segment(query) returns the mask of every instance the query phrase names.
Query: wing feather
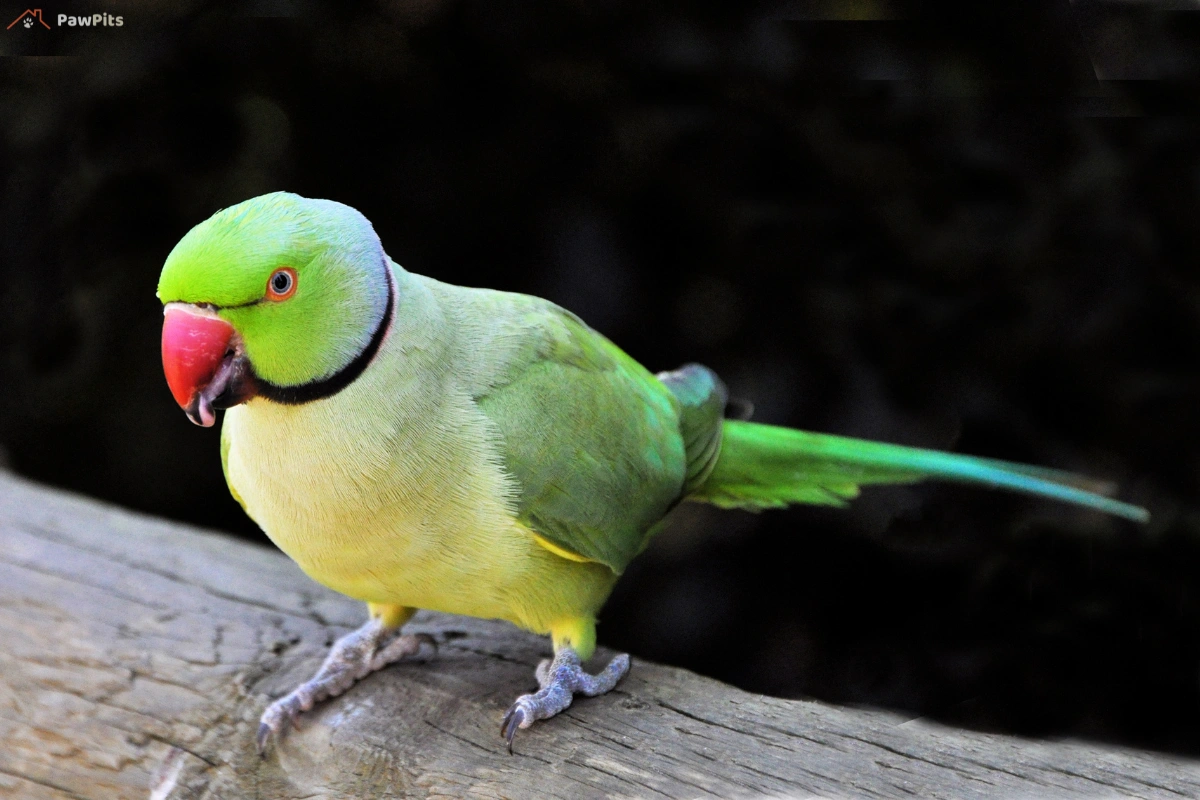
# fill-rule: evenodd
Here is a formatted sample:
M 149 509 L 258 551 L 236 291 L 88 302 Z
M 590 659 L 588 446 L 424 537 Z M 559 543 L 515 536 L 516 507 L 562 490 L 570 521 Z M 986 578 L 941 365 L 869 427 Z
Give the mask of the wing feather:
M 519 485 L 518 518 L 555 547 L 620 572 L 643 547 L 650 531 L 682 494 L 686 465 L 676 400 L 662 383 L 626 354 L 569 312 L 549 303 L 521 316 L 520 327 L 530 339 L 522 353 L 475 398 L 479 407 L 501 432 L 504 465 Z

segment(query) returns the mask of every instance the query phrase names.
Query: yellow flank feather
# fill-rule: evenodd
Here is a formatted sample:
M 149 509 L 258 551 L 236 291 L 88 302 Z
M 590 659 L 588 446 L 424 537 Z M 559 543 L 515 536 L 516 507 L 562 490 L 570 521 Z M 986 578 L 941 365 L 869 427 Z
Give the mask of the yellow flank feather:
M 536 533 L 532 533 L 535 541 L 540 545 L 556 555 L 566 559 L 578 562 L 585 563 L 593 561 L 580 555 L 567 550 L 549 541 Z

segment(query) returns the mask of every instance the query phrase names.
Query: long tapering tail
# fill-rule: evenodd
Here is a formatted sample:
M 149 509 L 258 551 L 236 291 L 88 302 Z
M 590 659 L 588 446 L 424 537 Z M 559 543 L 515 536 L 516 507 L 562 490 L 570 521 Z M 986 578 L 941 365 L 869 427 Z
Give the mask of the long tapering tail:
M 1150 518 L 1147 509 L 1104 496 L 1112 488 L 1106 484 L 1062 471 L 996 460 L 810 432 L 734 420 L 724 420 L 720 453 L 709 477 L 689 497 L 726 508 L 763 509 L 798 503 L 842 505 L 857 496 L 862 485 L 910 483 L 933 478 L 1028 493 L 1088 507 L 1144 524 Z

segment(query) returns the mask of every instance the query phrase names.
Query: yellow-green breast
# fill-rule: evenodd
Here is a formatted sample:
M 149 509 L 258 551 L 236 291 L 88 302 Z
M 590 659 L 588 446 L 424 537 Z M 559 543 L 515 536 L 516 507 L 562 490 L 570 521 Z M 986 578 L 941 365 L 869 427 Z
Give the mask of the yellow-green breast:
M 270 538 L 314 579 L 342 593 L 369 602 L 390 603 L 508 621 L 544 633 L 556 619 L 595 615 L 616 578 L 605 566 L 564 558 L 539 545 L 533 534 L 513 517 L 515 484 L 505 472 L 496 450 L 497 432 L 457 383 L 453 369 L 437 369 L 439 359 L 453 358 L 454 338 L 444 334 L 435 303 L 420 303 L 422 287 L 412 285 L 396 317 L 411 328 L 402 339 L 390 335 L 369 368 L 355 382 L 332 397 L 300 405 L 283 405 L 257 398 L 225 412 L 228 480 L 247 510 Z

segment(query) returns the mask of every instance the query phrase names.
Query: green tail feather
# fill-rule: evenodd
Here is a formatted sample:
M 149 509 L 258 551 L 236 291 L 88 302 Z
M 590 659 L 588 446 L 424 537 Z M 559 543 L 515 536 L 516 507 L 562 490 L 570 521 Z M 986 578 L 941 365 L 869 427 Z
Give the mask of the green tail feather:
M 1112 489 L 1111 485 L 1062 471 L 1001 461 L 726 419 L 719 458 L 708 480 L 690 497 L 725 508 L 763 509 L 802 503 L 842 506 L 858 495 L 860 485 L 911 483 L 929 478 L 968 483 L 1038 495 L 1091 508 L 1139 522 L 1148 522 L 1148 510 L 1102 495 Z

